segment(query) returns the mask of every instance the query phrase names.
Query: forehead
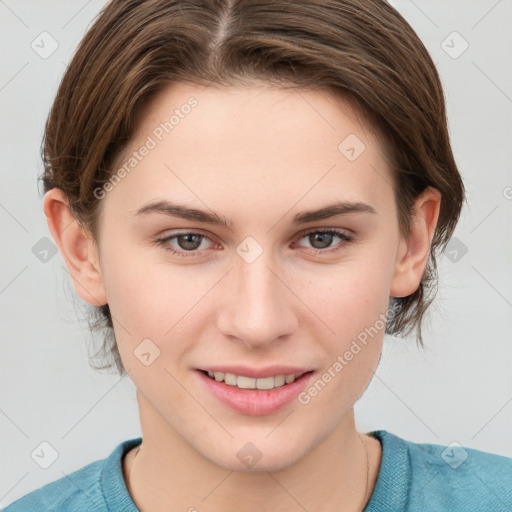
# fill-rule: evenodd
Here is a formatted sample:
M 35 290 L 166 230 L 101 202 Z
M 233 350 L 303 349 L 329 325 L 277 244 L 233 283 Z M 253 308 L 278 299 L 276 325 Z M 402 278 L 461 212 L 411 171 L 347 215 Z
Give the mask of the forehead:
M 204 209 L 204 205 L 229 216 L 229 207 L 245 210 L 252 206 L 254 215 L 277 208 L 284 212 L 300 202 L 298 210 L 317 206 L 319 202 L 340 200 L 361 201 L 374 205 L 376 209 L 393 195 L 391 174 L 380 142 L 358 113 L 344 100 L 325 90 L 296 90 L 265 86 L 221 88 L 182 84 L 177 84 L 161 92 L 146 108 L 134 137 L 116 161 L 114 172 L 123 167 L 126 175 L 109 194 L 113 200 L 122 200 L 130 211 L 158 198 L 177 199 Z

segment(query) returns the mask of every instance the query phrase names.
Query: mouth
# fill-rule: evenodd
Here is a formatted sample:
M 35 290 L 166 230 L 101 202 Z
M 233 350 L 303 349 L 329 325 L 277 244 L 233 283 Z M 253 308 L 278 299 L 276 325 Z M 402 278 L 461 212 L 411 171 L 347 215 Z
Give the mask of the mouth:
M 225 406 L 238 413 L 251 416 L 261 416 L 273 414 L 290 405 L 296 400 L 298 395 L 310 384 L 316 371 L 293 368 L 275 368 L 258 371 L 240 367 L 236 369 L 229 368 L 232 372 L 218 371 L 222 368 L 202 369 L 197 369 L 196 373 L 206 393 L 212 396 Z M 293 370 L 297 370 L 293 373 L 289 373 Z M 236 371 L 240 373 L 231 373 Z
M 229 386 L 236 387 L 239 389 L 254 390 L 266 390 L 266 391 L 286 386 L 298 380 L 306 374 L 312 373 L 312 371 L 300 372 L 301 373 L 282 374 L 260 378 L 251 377 L 244 375 L 238 375 L 233 373 L 202 370 L 198 370 L 202 373 L 214 381 L 221 382 Z

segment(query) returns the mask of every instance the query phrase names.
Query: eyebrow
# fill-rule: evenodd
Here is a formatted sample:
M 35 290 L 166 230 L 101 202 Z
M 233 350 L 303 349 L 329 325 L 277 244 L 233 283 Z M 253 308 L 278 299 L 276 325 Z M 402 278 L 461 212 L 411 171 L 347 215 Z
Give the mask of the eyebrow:
M 142 216 L 150 214 L 157 213 L 213 225 L 218 225 L 223 226 L 232 232 L 234 223 L 230 220 L 214 212 L 210 213 L 173 202 L 164 200 L 160 200 L 146 205 L 140 208 L 135 212 L 134 216 Z M 377 214 L 376 210 L 370 205 L 359 201 L 352 202 L 348 201 L 343 201 L 327 205 L 319 209 L 297 213 L 292 220 L 293 225 L 298 225 L 310 222 L 328 219 L 335 216 L 356 213 L 366 213 Z

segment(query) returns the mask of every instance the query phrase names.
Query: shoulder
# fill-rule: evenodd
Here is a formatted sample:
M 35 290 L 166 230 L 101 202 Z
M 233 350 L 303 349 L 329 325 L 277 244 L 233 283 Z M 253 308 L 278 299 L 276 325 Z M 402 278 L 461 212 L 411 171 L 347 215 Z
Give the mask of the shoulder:
M 6 507 L 2 512 L 69 512 L 106 512 L 111 510 L 111 504 L 122 504 L 122 509 L 131 510 L 132 502 L 124 484 L 121 461 L 124 454 L 135 445 L 141 443 L 141 438 L 121 442 L 108 457 L 91 463 L 59 479 L 49 483 L 23 496 Z
M 31 511 L 46 512 L 69 511 L 73 510 L 79 512 L 104 510 L 101 506 L 101 476 L 104 460 L 98 460 L 55 481 L 49 483 L 23 496 L 5 508 L 3 512 L 27 512 Z
M 467 447 L 455 442 L 446 445 L 426 443 L 415 443 L 385 431 L 377 431 L 373 434 L 380 440 L 383 447 L 383 460 L 387 456 L 387 468 L 393 467 L 401 477 L 403 486 L 406 490 L 407 510 L 414 511 L 446 511 L 450 510 L 471 511 L 512 511 L 512 458 L 490 453 Z
M 512 458 L 486 452 L 462 446 L 456 442 L 445 445 L 408 442 L 412 469 L 412 492 L 418 500 L 433 504 L 440 508 L 457 504 L 461 510 L 491 510 L 495 511 L 512 510 Z M 434 493 L 435 499 L 431 500 Z

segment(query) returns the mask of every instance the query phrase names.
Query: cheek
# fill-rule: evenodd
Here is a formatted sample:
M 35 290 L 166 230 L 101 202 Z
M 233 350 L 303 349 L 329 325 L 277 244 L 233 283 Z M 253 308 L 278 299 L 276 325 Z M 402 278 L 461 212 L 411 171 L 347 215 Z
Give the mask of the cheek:
M 301 281 L 296 281 L 296 287 L 298 294 L 304 302 L 317 316 L 322 326 L 320 326 L 327 339 L 332 338 L 334 343 L 340 348 L 365 329 L 375 324 L 381 314 L 385 313 L 388 306 L 392 268 L 389 261 L 384 261 L 380 258 L 368 257 L 361 253 L 351 259 L 347 259 L 338 265 L 326 265 L 322 268 L 316 268 L 308 278 L 304 279 L 305 273 L 301 274 Z
M 342 264 L 327 268 L 304 282 L 300 296 L 304 297 L 304 301 L 316 314 L 320 321 L 315 320 L 315 326 L 310 325 L 312 339 L 316 339 L 323 352 L 322 370 L 317 381 L 306 392 L 301 403 L 314 403 L 318 406 L 331 407 L 333 403 L 338 404 L 337 409 L 340 413 L 355 402 L 370 382 L 380 357 L 386 324 L 386 314 L 389 304 L 390 277 L 393 269 L 391 257 L 378 257 L 379 254 L 393 254 L 376 248 L 374 251 L 361 252 L 352 259 L 347 258 Z
M 372 378 L 379 361 L 386 325 L 386 313 L 389 302 L 388 276 L 379 268 L 374 267 L 368 268 L 354 269 L 350 272 L 340 272 L 339 275 L 333 274 L 320 300 L 320 288 L 309 287 L 311 309 L 318 312 L 323 325 L 318 327 L 324 334 L 320 336 L 318 330 L 313 337 L 321 347 L 323 355 L 322 366 L 316 381 L 312 382 L 299 399 L 300 403 L 306 406 L 331 409 L 332 417 L 328 420 L 333 426 L 339 421 L 341 416 L 357 401 L 368 385 Z
M 183 305 L 191 301 L 194 294 L 194 285 L 186 286 L 186 280 L 183 274 L 160 259 L 155 258 L 154 254 L 160 256 L 157 248 L 144 247 L 128 241 L 119 236 L 105 243 L 102 265 L 103 278 L 111 311 L 123 324 L 130 325 L 132 329 L 142 333 L 145 328 L 150 328 L 151 333 L 160 336 L 173 325 L 176 316 L 182 313 Z
M 200 337 L 194 335 L 202 329 L 200 314 L 203 300 L 217 278 L 206 279 L 192 266 L 187 267 L 168 264 L 162 258 L 161 254 L 150 263 L 154 251 L 132 245 L 129 250 L 125 250 L 125 245 L 118 240 L 114 243 L 106 243 L 102 267 L 103 277 L 109 306 L 113 319 L 116 338 L 124 366 L 127 370 L 133 368 L 137 373 L 142 361 L 138 359 L 140 354 L 149 352 L 151 359 L 155 358 L 151 366 L 154 374 L 161 375 L 165 368 L 171 370 L 180 364 L 181 356 L 194 345 L 191 341 Z

